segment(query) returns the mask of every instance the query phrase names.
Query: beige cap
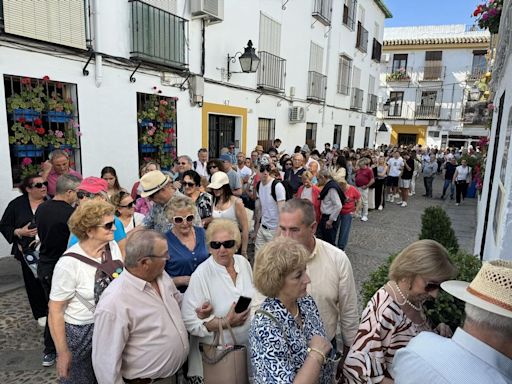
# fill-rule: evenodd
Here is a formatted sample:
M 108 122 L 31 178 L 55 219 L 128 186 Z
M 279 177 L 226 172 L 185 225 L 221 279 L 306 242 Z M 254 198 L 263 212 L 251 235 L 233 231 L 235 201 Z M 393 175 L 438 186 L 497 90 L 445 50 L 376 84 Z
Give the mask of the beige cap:
M 206 187 L 208 188 L 215 189 L 219 189 L 223 186 L 227 184 L 229 184 L 229 179 L 226 173 L 218 171 L 219 172 L 216 172 L 212 175 L 210 184 Z

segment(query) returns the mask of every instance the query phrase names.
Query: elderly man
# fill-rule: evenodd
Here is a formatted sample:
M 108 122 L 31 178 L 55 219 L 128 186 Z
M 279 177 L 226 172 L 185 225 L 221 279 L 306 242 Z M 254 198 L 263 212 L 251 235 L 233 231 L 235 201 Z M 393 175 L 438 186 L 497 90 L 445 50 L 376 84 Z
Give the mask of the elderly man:
M 183 177 L 184 172 L 193 169 L 193 162 L 189 155 L 183 155 L 178 157 L 177 161 L 178 171 L 179 172 L 174 175 L 174 187 L 179 190 L 183 189 L 182 188 L 181 182 Z
M 113 281 L 105 291 L 95 310 L 95 326 L 93 338 L 93 352 L 92 357 L 95 374 L 99 384 L 146 383 L 177 383 L 176 374 L 187 358 L 189 350 L 188 335 L 181 316 L 180 307 L 182 297 L 170 277 L 163 270 L 169 257 L 166 237 L 155 231 L 143 229 L 131 234 L 126 246 L 125 269 L 118 278 Z
M 50 196 L 54 196 L 56 192 L 56 185 L 58 177 L 65 174 L 70 174 L 82 179 L 82 175 L 78 172 L 70 168 L 69 154 L 65 151 L 57 149 L 50 153 L 48 160 L 42 164 L 42 171 L 41 177 L 48 182 L 47 192 Z
M 207 178 L 209 177 L 207 170 L 208 156 L 208 149 L 206 148 L 200 148 L 197 155 L 198 159 L 198 160 L 193 162 L 193 167 L 196 172 L 202 177 Z
M 305 171 L 304 164 L 304 156 L 300 153 L 295 153 L 292 157 L 292 168 L 290 168 L 285 171 L 284 178 L 289 184 L 291 188 L 294 195 L 296 194 L 299 188 L 302 184 L 302 175 Z
M 395 373 L 395 384 L 431 383 L 440 384 L 476 384 L 486 383 L 499 384 L 512 383 L 512 262 L 498 260 L 485 263 L 471 283 L 460 281 L 448 281 L 441 284 L 442 288 L 452 295 L 466 302 L 465 311 L 466 317 L 462 328 L 458 328 L 451 339 L 442 337 L 430 332 L 422 332 L 407 345 L 396 353 L 393 366 Z

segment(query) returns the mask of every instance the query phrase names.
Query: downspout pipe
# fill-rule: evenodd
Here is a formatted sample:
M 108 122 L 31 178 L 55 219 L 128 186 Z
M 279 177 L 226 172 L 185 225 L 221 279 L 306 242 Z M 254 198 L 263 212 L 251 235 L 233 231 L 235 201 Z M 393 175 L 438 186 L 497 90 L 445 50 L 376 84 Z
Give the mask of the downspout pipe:
M 99 44 L 101 34 L 100 21 L 99 0 L 91 0 L 93 21 L 93 49 L 95 53 L 95 82 L 97 89 L 101 86 L 103 78 L 102 63 L 101 45 Z

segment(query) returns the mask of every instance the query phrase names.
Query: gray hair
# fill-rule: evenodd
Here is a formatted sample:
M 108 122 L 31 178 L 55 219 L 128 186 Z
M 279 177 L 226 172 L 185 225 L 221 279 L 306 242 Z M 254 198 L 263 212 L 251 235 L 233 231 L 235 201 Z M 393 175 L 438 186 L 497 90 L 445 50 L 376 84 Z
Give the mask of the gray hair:
M 167 241 L 165 235 L 156 231 L 148 229 L 143 229 L 132 232 L 129 236 L 128 234 L 125 251 L 126 254 L 124 262 L 125 266 L 129 268 L 136 267 L 138 262 L 143 258 L 154 254 L 154 245 L 157 240 Z
M 508 340 L 512 339 L 512 320 L 504 316 L 490 312 L 478 307 L 468 303 L 465 303 L 465 309 L 466 317 L 465 322 L 469 322 L 474 324 L 479 327 L 487 329 L 497 333 L 501 335 Z
M 330 171 L 327 169 L 323 169 L 318 172 L 318 176 L 322 177 L 327 180 L 332 179 L 332 175 Z
M 292 213 L 298 210 L 302 211 L 303 217 L 303 224 L 309 226 L 315 222 L 316 215 L 313 204 L 307 199 L 294 198 L 285 202 L 281 210 L 281 213 L 285 212 L 288 213 Z
M 49 155 L 49 160 L 52 161 L 60 157 L 64 157 L 69 158 L 69 154 L 65 151 L 60 149 L 54 149 Z
M 72 190 L 76 189 L 79 185 L 81 181 L 80 178 L 74 175 L 70 174 L 66 174 L 59 176 L 56 183 L 56 194 L 58 195 L 66 193 L 68 190 Z
M 176 212 L 176 211 L 184 209 L 189 209 L 194 216 L 197 216 L 197 209 L 194 201 L 190 197 L 182 195 L 174 195 L 171 199 L 166 208 L 165 211 L 167 217 L 171 222 Z
M 182 159 L 186 159 L 186 160 L 191 166 L 193 163 L 193 161 L 191 157 L 187 155 L 180 155 L 178 158 L 178 160 Z

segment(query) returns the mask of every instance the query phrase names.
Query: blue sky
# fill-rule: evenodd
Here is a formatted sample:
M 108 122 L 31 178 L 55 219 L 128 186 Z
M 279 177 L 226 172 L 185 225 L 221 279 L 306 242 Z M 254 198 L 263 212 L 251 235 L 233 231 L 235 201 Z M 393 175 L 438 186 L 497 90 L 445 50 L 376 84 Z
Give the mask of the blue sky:
M 383 1 L 394 16 L 390 19 L 386 19 L 385 26 L 392 27 L 422 25 L 459 24 L 473 24 L 475 19 L 470 16 L 478 4 L 485 2 L 481 0 L 387 0 Z

